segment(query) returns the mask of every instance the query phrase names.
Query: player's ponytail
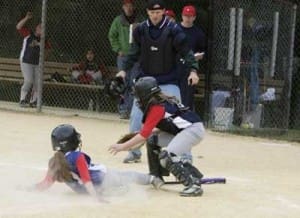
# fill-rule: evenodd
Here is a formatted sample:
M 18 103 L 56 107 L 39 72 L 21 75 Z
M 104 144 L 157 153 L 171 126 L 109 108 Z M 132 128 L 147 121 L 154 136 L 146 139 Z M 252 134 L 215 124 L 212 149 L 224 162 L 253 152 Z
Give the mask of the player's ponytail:
M 175 96 L 171 96 L 167 95 L 162 92 L 157 93 L 153 94 L 153 96 L 149 99 L 148 103 L 145 108 L 145 112 L 144 112 L 145 114 L 152 105 L 160 104 L 167 101 L 168 102 L 172 104 L 174 104 L 175 102 L 175 104 L 179 103 L 179 101 Z
M 63 182 L 70 182 L 74 179 L 72 177 L 70 168 L 67 162 L 63 153 L 64 152 L 58 151 L 57 150 L 54 155 L 49 161 L 48 165 L 49 171 L 54 181 Z

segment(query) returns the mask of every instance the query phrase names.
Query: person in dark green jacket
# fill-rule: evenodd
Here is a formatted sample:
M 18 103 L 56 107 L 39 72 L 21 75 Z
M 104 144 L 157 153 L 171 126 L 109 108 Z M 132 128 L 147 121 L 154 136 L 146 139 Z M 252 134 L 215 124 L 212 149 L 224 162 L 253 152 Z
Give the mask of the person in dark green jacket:
M 116 17 L 115 18 L 112 23 L 108 35 L 112 50 L 118 54 L 118 57 L 123 57 L 127 55 L 128 53 L 129 48 L 130 44 L 129 39 L 130 41 L 130 28 L 136 24 L 136 17 L 135 8 L 133 4 L 133 0 L 123 0 L 122 11 L 122 13 Z
M 112 49 L 117 55 L 117 67 L 119 72 L 123 68 L 123 64 L 127 56 L 129 49 L 130 45 L 132 42 L 132 31 L 137 24 L 136 19 L 136 13 L 134 5 L 132 0 L 122 0 L 122 13 L 115 18 L 112 23 L 109 31 L 108 36 Z M 118 105 L 120 117 L 122 119 L 129 119 L 129 116 L 131 109 L 133 101 L 133 97 L 130 92 L 129 88 L 125 93 L 123 98 L 119 101 Z M 125 81 L 128 88 L 133 85 L 131 83 L 132 79 L 127 77 Z

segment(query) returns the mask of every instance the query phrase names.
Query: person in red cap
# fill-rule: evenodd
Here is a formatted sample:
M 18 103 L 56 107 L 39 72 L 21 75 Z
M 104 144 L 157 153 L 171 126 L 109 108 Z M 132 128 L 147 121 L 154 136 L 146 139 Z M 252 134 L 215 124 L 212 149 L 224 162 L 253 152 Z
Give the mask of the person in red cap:
M 167 18 L 171 21 L 176 22 L 176 17 L 175 12 L 171 9 L 167 9 L 166 11 L 165 9 L 165 14 Z
M 201 61 L 204 57 L 204 53 L 206 45 L 205 35 L 202 29 L 194 25 L 194 22 L 196 18 L 196 8 L 192 5 L 185 5 L 182 11 L 182 20 L 179 24 L 183 31 L 186 35 L 188 39 L 189 48 L 194 52 L 195 58 L 197 61 Z M 194 108 L 194 100 L 195 86 L 188 84 L 187 80 L 188 74 L 185 64 L 179 64 L 179 70 L 185 72 L 182 79 L 180 81 L 180 87 L 182 102 L 185 106 L 189 106 L 192 111 Z

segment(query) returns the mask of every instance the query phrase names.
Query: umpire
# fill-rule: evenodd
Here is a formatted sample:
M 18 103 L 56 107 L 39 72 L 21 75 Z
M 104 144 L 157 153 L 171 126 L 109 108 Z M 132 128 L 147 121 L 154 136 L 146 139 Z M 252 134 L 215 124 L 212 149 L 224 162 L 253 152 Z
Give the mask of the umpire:
M 178 84 L 181 73 L 176 70 L 178 61 L 184 62 L 190 72 L 187 78 L 190 85 L 195 85 L 199 82 L 198 71 L 198 65 L 193 53 L 189 48 L 186 36 L 179 26 L 165 17 L 165 4 L 163 0 L 148 0 L 146 9 L 148 15 L 148 19 L 138 25 L 138 27 L 134 30 L 133 35 L 134 42 L 129 50 L 128 57 L 124 64 L 122 69 L 116 75 L 125 78 L 126 72 L 130 72 L 130 70 L 137 61 L 140 63 L 140 68 L 138 77 L 151 76 L 156 79 L 163 93 L 167 95 L 174 96 L 180 99 L 180 92 Z M 136 101 L 135 99 L 130 116 L 130 123 L 129 132 L 136 132 L 141 130 L 143 113 L 136 105 Z M 140 162 L 141 156 L 141 151 L 137 149 L 129 152 L 123 163 L 133 163 Z

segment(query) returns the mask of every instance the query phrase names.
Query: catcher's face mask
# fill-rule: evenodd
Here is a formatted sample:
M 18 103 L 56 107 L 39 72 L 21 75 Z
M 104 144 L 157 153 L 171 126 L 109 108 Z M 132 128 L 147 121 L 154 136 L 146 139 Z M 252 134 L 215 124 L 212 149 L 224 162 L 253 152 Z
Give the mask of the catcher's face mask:
M 105 85 L 105 91 L 108 96 L 114 99 L 120 97 L 125 93 L 126 87 L 125 83 L 122 77 L 115 77 Z

